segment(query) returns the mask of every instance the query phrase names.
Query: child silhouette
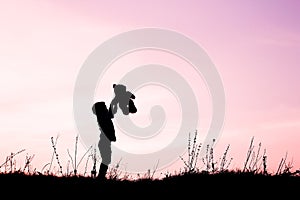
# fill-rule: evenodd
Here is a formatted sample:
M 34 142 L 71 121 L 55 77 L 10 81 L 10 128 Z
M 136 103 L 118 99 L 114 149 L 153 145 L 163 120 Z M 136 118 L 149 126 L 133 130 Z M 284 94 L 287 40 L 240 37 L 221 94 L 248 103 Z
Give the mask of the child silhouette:
M 111 156 L 112 152 L 111 147 L 111 142 L 115 142 L 116 140 L 114 125 L 113 125 L 111 112 L 109 112 L 106 106 L 105 102 L 97 102 L 93 105 L 92 109 L 93 113 L 97 116 L 97 121 L 99 126 L 100 132 L 100 139 L 98 145 L 98 146 L 102 160 L 101 163 L 99 170 L 99 173 L 97 178 L 102 180 L 105 179 L 106 171 L 107 173 L 108 166 L 111 162 Z
M 111 162 L 111 156 L 112 152 L 111 147 L 111 142 L 115 142 L 116 140 L 114 125 L 112 119 L 117 111 L 118 104 L 124 115 L 128 115 L 130 113 L 136 113 L 137 110 L 132 99 L 135 99 L 135 96 L 130 92 L 126 90 L 126 86 L 119 84 L 113 84 L 114 92 L 115 92 L 115 96 L 111 102 L 110 106 L 108 111 L 106 104 L 103 101 L 95 103 L 92 107 L 92 111 L 97 117 L 97 121 L 99 126 L 100 132 L 100 138 L 98 146 L 102 160 L 99 170 L 98 179 L 104 180 L 107 172 L 108 166 Z
M 135 100 L 135 95 L 128 91 L 126 91 L 126 86 L 121 84 L 113 84 L 113 85 L 115 96 L 111 102 L 110 107 L 110 112 L 111 112 L 113 116 L 112 117 L 116 114 L 118 107 L 117 107 L 119 104 L 119 107 L 122 111 L 124 115 L 128 115 L 130 113 L 136 113 L 137 111 L 137 109 L 133 101 L 134 98 Z

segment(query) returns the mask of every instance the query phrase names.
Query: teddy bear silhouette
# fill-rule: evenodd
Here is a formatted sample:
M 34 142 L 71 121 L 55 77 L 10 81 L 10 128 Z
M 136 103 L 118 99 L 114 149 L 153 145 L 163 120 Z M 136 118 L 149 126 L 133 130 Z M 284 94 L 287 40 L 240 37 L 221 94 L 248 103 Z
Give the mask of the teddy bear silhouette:
M 130 113 L 136 113 L 137 111 L 137 109 L 133 101 L 134 98 L 135 100 L 135 95 L 131 93 L 132 92 L 126 90 L 126 86 L 121 84 L 113 84 L 113 85 L 115 96 L 111 102 L 110 107 L 110 111 L 112 112 L 113 116 L 117 113 L 118 107 L 118 105 L 124 115 L 128 115 Z

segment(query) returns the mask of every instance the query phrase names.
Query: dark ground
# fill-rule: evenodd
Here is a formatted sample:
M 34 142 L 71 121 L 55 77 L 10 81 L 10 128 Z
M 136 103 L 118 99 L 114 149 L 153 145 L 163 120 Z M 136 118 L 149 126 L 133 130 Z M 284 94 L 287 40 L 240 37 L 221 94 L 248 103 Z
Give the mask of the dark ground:
M 232 198 L 236 199 L 265 198 L 281 198 L 288 199 L 286 198 L 300 199 L 300 176 L 284 175 L 277 176 L 273 175 L 267 175 L 248 173 L 226 172 L 227 173 L 210 174 L 200 173 L 196 174 L 174 175 L 160 180 L 156 179 L 140 179 L 136 181 L 124 180 L 111 180 L 101 181 L 88 177 L 62 177 L 42 175 L 6 174 L 0 174 L 0 180 L 2 195 L 6 193 L 12 197 L 19 197 L 24 198 L 39 197 L 39 199 L 68 198 L 90 198 L 100 197 L 113 198 L 122 197 L 122 199 L 133 198 L 141 199 L 158 198 L 182 198 L 187 199 L 191 198 L 200 199 L 209 198 L 207 199 L 221 198 L 225 199 Z

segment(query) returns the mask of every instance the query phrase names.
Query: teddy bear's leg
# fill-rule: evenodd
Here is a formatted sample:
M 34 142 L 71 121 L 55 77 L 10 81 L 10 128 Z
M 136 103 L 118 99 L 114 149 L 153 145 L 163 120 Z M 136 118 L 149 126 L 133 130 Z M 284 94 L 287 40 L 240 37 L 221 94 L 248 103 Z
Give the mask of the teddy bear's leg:
M 119 106 L 122 111 L 124 115 L 128 115 L 129 113 L 129 107 L 127 103 L 119 103 Z
M 136 113 L 137 111 L 137 109 L 132 99 L 130 99 L 129 102 L 129 112 L 132 113 Z

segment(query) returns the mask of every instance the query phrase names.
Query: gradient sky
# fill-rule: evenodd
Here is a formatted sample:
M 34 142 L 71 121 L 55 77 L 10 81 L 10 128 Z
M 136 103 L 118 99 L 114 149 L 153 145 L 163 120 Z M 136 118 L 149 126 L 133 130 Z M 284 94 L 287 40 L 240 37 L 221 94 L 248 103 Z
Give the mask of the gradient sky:
M 52 153 L 50 138 L 59 135 L 58 146 L 64 167 L 68 158 L 66 149 L 74 150 L 74 142 L 77 134 L 73 116 L 73 93 L 76 77 L 83 63 L 91 52 L 100 44 L 113 36 L 136 28 L 153 27 L 171 29 L 188 36 L 204 48 L 218 69 L 224 84 L 226 99 L 226 118 L 222 134 L 216 147 L 216 151 L 220 157 L 229 143 L 230 145 L 229 156 L 233 158 L 231 168 L 242 168 L 251 138 L 254 137 L 256 147 L 260 141 L 267 151 L 269 171 L 276 171 L 281 158 L 288 152 L 288 161 L 292 161 L 295 168 L 300 168 L 299 142 L 300 138 L 300 33 L 300 2 L 296 0 L 256 0 L 252 1 L 226 0 L 203 1 L 199 0 L 180 1 L 174 0 L 161 1 L 157 0 L 149 1 L 132 0 L 122 1 L 95 0 L 79 1 L 52 1 L 48 0 L 40 1 L 28 0 L 24 1 L 0 0 L 0 82 L 1 86 L 0 95 L 0 163 L 4 162 L 7 155 L 25 148 L 27 150 L 18 157 L 19 166 L 23 166 L 24 156 L 36 154 L 32 164 L 39 170 L 50 161 Z M 144 60 L 137 56 L 123 62 L 141 64 Z M 180 161 L 168 170 L 172 171 L 184 166 Z M 148 61 L 155 57 L 150 54 L 142 57 Z M 79 155 L 83 155 L 85 149 L 79 144 Z M 165 62 L 162 55 L 161 63 Z

